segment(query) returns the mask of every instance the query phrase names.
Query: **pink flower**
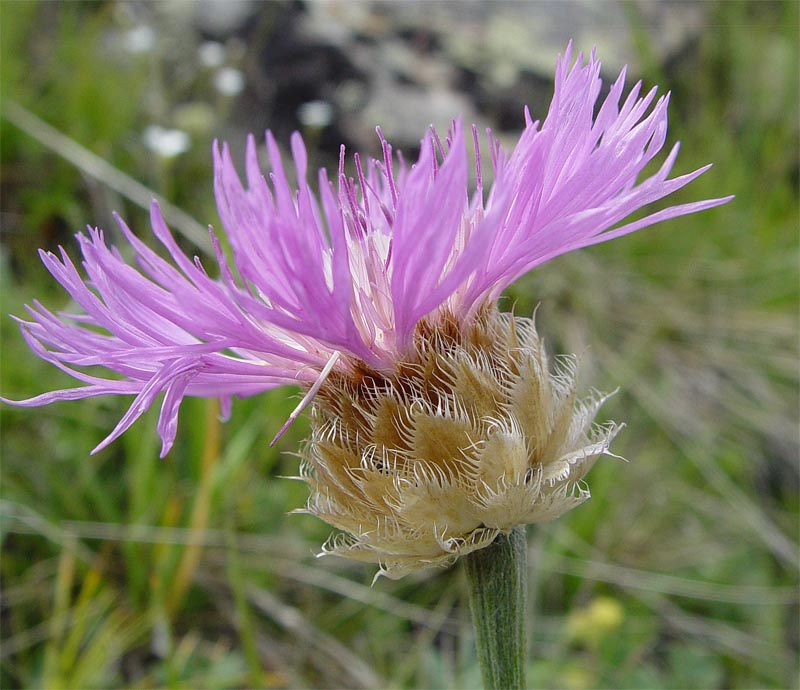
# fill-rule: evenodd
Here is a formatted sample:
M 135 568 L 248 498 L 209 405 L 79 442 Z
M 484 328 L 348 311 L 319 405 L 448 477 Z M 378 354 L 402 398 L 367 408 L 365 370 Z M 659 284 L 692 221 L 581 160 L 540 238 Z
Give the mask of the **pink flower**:
M 116 219 L 136 255 L 136 266 L 128 264 L 97 228 L 79 236 L 86 279 L 65 253 L 40 252 L 44 264 L 82 310 L 80 314 L 53 313 L 37 302 L 27 308 L 32 320 L 19 320 L 25 339 L 36 354 L 85 384 L 11 403 L 28 407 L 106 394 L 135 395 L 131 407 L 95 452 L 117 438 L 163 393 L 158 427 L 164 456 L 175 439 L 179 407 L 184 396 L 220 397 L 227 412 L 233 396 L 246 397 L 284 384 L 300 384 L 314 393 L 327 374 L 365 367 L 389 373 L 413 351 L 417 324 L 446 315 L 466 324 L 512 282 L 541 263 L 566 252 L 627 234 L 656 222 L 721 205 L 732 197 L 694 202 L 661 210 L 632 222 L 622 223 L 630 214 L 688 184 L 710 166 L 667 180 L 679 148 L 675 145 L 656 174 L 637 182 L 642 169 L 660 152 L 666 138 L 668 94 L 657 99 L 655 88 L 641 98 L 639 82 L 621 103 L 625 72 L 619 75 L 595 117 L 594 106 L 601 89 L 600 66 L 593 52 L 586 65 L 581 54 L 572 66 L 570 46 L 556 68 L 554 97 L 544 123 L 534 122 L 526 110 L 526 126 L 515 149 L 508 156 L 488 132 L 490 158 L 495 180 L 485 199 L 478 154 L 476 189 L 469 195 L 467 158 L 461 122 L 456 120 L 443 143 L 432 130 L 423 138 L 417 163 L 409 167 L 378 131 L 384 157 L 364 162 L 355 155 L 356 179 L 345 177 L 343 147 L 335 184 L 320 170 L 317 197 L 307 182 L 307 155 L 299 133 L 291 137 L 291 151 L 299 189 L 290 188 L 278 146 L 269 131 L 266 138 L 271 170 L 267 181 L 259 168 L 254 138 L 249 138 L 246 157 L 247 186 L 242 185 L 226 146 L 214 150 L 216 200 L 234 254 L 230 263 L 212 232 L 220 278 L 212 278 L 198 259 L 191 260 L 178 246 L 155 204 L 151 208 L 152 230 L 172 258 L 167 262 Z M 108 377 L 91 375 L 82 370 L 97 365 L 109 370 Z M 475 150 L 479 155 L 478 134 L 472 127 Z

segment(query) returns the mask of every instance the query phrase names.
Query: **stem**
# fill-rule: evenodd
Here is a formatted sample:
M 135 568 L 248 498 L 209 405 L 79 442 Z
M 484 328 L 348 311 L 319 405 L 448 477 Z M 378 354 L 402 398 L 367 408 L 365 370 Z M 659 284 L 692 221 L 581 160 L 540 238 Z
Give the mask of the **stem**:
M 525 689 L 525 624 L 527 581 L 527 545 L 524 527 L 516 527 L 507 535 L 501 534 L 487 547 L 470 553 L 464 558 L 469 586 L 469 597 L 478 654 L 485 690 Z

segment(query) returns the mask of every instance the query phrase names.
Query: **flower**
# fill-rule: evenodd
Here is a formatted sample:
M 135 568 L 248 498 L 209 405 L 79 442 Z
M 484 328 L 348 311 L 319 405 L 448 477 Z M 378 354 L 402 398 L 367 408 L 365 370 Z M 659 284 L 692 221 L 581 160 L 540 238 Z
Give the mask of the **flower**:
M 226 414 L 233 396 L 249 396 L 277 386 L 296 383 L 308 390 L 301 407 L 312 403 L 312 428 L 303 475 L 313 489 L 308 509 L 351 535 L 331 542 L 330 550 L 379 563 L 392 576 L 426 564 L 440 563 L 482 545 L 517 524 L 554 517 L 589 495 L 580 480 L 597 456 L 606 452 L 617 426 L 591 427 L 601 397 L 576 403 L 571 362 L 552 374 L 531 320 L 500 314 L 495 305 L 501 290 L 534 267 L 560 254 L 624 235 L 656 222 L 720 205 L 731 197 L 673 206 L 620 225 L 630 214 L 686 185 L 708 168 L 667 180 L 678 153 L 677 144 L 656 173 L 638 182 L 639 174 L 664 146 L 669 95 L 656 99 L 656 88 L 641 97 L 639 82 L 622 102 L 624 69 L 594 116 L 602 84 L 595 54 L 572 63 L 570 45 L 556 67 L 554 99 L 542 124 L 525 112 L 525 130 L 509 156 L 487 131 L 494 183 L 484 199 L 478 132 L 473 126 L 477 184 L 470 196 L 463 128 L 456 119 L 443 143 L 432 129 L 423 139 L 417 164 L 408 166 L 379 132 L 382 160 L 354 158 L 356 179 L 346 177 L 343 147 L 335 186 L 320 170 L 317 197 L 307 183 L 307 155 L 300 135 L 290 138 L 298 189 L 291 189 L 277 144 L 269 131 L 265 137 L 271 170 L 268 183 L 259 167 L 255 139 L 247 140 L 245 188 L 225 146 L 214 148 L 216 200 L 234 257 L 231 265 L 212 231 L 220 278 L 215 279 L 179 248 L 155 204 L 151 207 L 151 227 L 172 260 L 164 259 L 116 219 L 139 264 L 129 265 L 98 228 L 79 235 L 86 280 L 66 254 L 40 252 L 43 262 L 83 312 L 56 315 L 37 302 L 28 308 L 32 320 L 20 320 L 23 335 L 35 353 L 87 385 L 12 403 L 30 406 L 107 394 L 135 395 L 129 410 L 94 452 L 118 438 L 163 393 L 158 426 L 164 456 L 175 440 L 179 406 L 185 395 L 221 398 Z M 82 369 L 103 366 L 111 375 L 97 376 Z

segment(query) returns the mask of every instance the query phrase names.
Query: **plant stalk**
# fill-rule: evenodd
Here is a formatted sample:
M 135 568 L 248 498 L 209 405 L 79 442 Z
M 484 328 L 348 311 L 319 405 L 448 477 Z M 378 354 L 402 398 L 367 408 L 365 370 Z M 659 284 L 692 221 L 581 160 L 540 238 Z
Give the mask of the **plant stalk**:
M 469 597 L 478 654 L 485 690 L 522 690 L 525 686 L 525 675 L 527 567 L 527 544 L 524 526 L 516 527 L 507 535 L 501 534 L 489 546 L 472 552 L 464 558 L 469 588 Z

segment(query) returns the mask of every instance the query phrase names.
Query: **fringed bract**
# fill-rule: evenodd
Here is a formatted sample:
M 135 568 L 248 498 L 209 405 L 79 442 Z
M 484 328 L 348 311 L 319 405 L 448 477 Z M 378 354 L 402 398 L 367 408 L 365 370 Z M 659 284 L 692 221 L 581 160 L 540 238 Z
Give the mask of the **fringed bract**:
M 381 565 L 379 574 L 396 578 L 419 568 L 449 564 L 460 556 L 487 545 L 499 534 L 519 525 L 550 520 L 588 499 L 590 493 L 582 479 L 599 456 L 606 453 L 619 425 L 594 425 L 595 414 L 606 397 L 598 395 L 578 401 L 575 390 L 575 358 L 559 357 L 552 372 L 532 319 L 516 317 L 487 306 L 463 329 L 447 316 L 434 323 L 423 321 L 416 330 L 414 356 L 387 375 L 356 362 L 350 374 L 334 372 L 321 388 L 312 406 L 312 435 L 306 449 L 302 475 L 313 491 L 306 510 L 342 531 L 326 543 L 322 551 Z

